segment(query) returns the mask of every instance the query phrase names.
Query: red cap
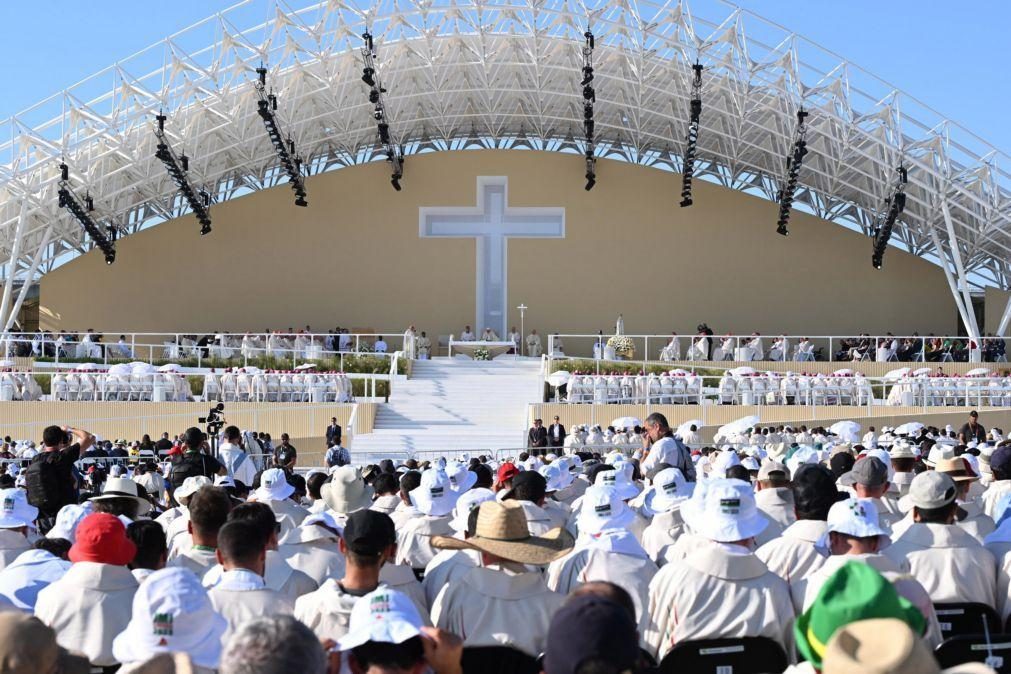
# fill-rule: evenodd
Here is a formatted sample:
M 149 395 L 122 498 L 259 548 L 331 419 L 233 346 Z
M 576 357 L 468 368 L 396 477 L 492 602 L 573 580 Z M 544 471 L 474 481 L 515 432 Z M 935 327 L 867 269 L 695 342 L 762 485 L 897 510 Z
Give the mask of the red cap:
M 123 566 L 133 561 L 137 551 L 134 543 L 127 538 L 125 525 L 115 516 L 108 513 L 93 513 L 86 516 L 80 523 L 75 534 L 75 542 L 68 555 L 71 562 L 92 562 Z
M 166 452 L 167 456 L 179 455 L 183 454 L 182 449 L 179 445 L 175 445 Z
M 501 484 L 514 478 L 521 471 L 512 463 L 507 462 L 500 466 L 497 472 L 497 482 Z

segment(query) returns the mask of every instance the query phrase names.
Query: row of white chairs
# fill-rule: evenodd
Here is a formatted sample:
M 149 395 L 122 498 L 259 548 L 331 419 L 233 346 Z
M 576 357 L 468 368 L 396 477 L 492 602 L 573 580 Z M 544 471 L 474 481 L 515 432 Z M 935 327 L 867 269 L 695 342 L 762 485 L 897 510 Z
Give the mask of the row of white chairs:
M 43 390 L 31 373 L 21 373 L 5 372 L 0 379 L 0 401 L 11 401 L 22 400 L 29 401 L 40 400 L 43 395 Z
M 192 401 L 193 397 L 188 380 L 183 376 L 175 373 L 115 374 L 79 372 L 53 374 L 51 385 L 51 399 L 59 401 L 150 401 L 161 402 Z
M 891 405 L 972 406 L 1011 407 L 1011 377 L 999 378 L 962 378 L 932 377 L 928 378 L 901 380 L 893 386 L 888 395 L 887 403 Z
M 223 402 L 353 402 L 352 382 L 345 374 L 287 373 L 240 373 L 209 374 L 204 375 L 203 396 L 205 400 L 215 400 Z

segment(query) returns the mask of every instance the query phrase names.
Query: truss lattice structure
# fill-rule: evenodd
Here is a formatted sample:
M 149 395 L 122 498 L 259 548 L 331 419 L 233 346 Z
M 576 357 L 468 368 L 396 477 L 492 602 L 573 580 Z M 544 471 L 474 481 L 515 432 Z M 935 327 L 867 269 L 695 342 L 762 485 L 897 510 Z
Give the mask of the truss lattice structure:
M 58 208 L 59 162 L 67 161 L 75 184 L 91 192 L 101 219 L 117 224 L 124 235 L 186 213 L 187 206 L 155 157 L 154 117 L 161 108 L 172 113 L 171 143 L 191 156 L 190 178 L 212 193 L 215 203 L 286 180 L 256 112 L 255 68 L 266 63 L 288 127 L 312 174 L 384 158 L 362 76 L 361 34 L 367 29 L 375 36 L 390 127 L 408 155 L 449 149 L 524 148 L 584 154 L 583 107 L 579 80 L 585 31 L 591 27 L 596 37 L 595 155 L 677 171 L 687 130 L 693 62 L 705 65 L 705 113 L 699 134 L 695 176 L 774 200 L 784 179 L 797 109 L 809 110 L 808 148 L 795 202 L 816 215 L 871 234 L 901 162 L 910 170 L 906 209 L 894 230 L 892 244 L 943 266 L 969 335 L 978 335 L 969 293 L 985 286 L 1011 288 L 1011 206 L 1008 158 L 977 136 L 870 73 L 759 16 L 716 0 L 611 0 L 381 0 L 376 3 L 274 1 L 265 17 L 263 0 L 248 0 L 193 26 L 0 123 L 0 257 L 6 280 L 0 313 L 9 330 L 21 299 L 12 292 L 90 248 L 78 225 Z M 582 180 L 582 163 L 575 162 L 571 180 Z M 671 204 L 677 203 L 677 179 L 671 178 Z

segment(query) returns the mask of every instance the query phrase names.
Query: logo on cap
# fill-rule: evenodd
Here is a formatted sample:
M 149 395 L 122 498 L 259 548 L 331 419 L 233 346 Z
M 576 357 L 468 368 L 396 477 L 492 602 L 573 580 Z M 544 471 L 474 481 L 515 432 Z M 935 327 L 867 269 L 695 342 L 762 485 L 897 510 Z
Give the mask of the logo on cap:
M 850 507 L 852 514 L 858 517 L 863 518 L 867 517 L 865 508 L 861 502 L 855 502 L 850 505 Z
M 731 498 L 727 499 L 720 499 L 720 509 L 723 514 L 736 515 L 740 513 L 741 502 L 740 498 Z
M 174 632 L 173 623 L 173 615 L 168 613 L 155 613 L 152 620 L 153 626 L 153 634 L 159 636 L 172 636 Z M 166 640 L 162 638 L 160 645 L 166 645 Z
M 668 494 L 677 492 L 677 481 L 672 481 L 661 486 L 663 491 Z
M 379 613 L 388 613 L 391 609 L 391 604 L 389 595 L 383 594 L 381 595 L 376 595 L 371 598 L 370 605 L 370 612 L 374 614 Z
M 16 507 L 15 502 L 15 498 L 12 496 L 8 496 L 4 498 L 3 505 L 3 512 L 13 512 Z
M 595 506 L 594 510 L 596 515 L 600 516 L 611 515 L 611 506 L 609 503 L 607 504 Z
M 430 490 L 430 494 L 433 499 L 440 498 L 444 495 L 444 488 L 440 486 L 436 487 L 432 487 Z
M 603 484 L 616 484 L 616 471 L 607 471 L 601 478 Z

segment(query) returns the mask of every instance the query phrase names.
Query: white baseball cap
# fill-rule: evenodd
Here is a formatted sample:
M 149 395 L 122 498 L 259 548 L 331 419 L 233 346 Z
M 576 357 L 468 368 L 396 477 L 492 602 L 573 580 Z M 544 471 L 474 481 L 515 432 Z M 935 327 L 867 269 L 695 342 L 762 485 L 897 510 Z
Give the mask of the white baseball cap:
M 343 652 L 370 642 L 399 644 L 420 635 L 423 622 L 413 602 L 404 594 L 386 586 L 381 587 L 357 600 L 350 614 L 349 628 L 347 634 L 338 641 L 338 648 Z
M 888 532 L 880 526 L 878 510 L 872 499 L 851 498 L 833 503 L 828 513 L 826 531 L 815 545 L 820 548 L 829 549 L 829 533 L 833 532 L 840 533 L 855 537 L 864 538 L 875 536 L 879 536 L 879 549 L 885 547 L 891 543 Z
M 196 665 L 210 669 L 218 668 L 222 650 L 222 637 L 228 628 L 228 622 L 216 612 L 207 592 L 193 572 L 181 567 L 171 567 L 152 572 L 140 586 L 133 598 L 132 617 L 125 630 L 116 636 L 112 644 L 113 655 L 118 662 L 129 663 L 145 661 L 160 653 L 187 653 Z

